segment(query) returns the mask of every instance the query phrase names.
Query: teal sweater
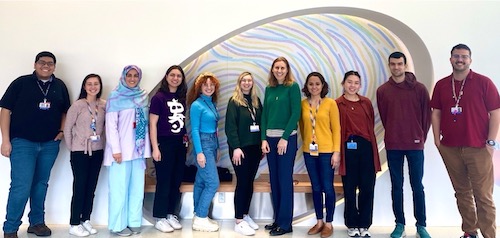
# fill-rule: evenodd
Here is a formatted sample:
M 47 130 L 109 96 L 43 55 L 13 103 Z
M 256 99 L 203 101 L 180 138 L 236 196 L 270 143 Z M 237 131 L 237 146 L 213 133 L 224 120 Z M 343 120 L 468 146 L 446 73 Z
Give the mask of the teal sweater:
M 225 123 L 225 131 L 229 147 L 232 150 L 243 147 L 251 145 L 260 145 L 261 142 L 260 137 L 260 132 L 250 132 L 250 126 L 254 124 L 250 113 L 247 107 L 237 105 L 231 98 L 228 103 L 226 114 Z M 261 121 L 262 109 L 262 105 L 259 98 L 259 108 L 255 109 L 256 115 L 255 117 L 256 121 L 256 125 L 260 125 Z M 244 95 L 249 103 L 251 109 L 252 102 L 250 96 Z
M 288 140 L 289 137 L 293 130 L 297 130 L 297 124 L 301 114 L 301 98 L 300 89 L 297 83 L 295 82 L 290 86 L 278 85 L 274 87 L 266 86 L 265 95 L 261 126 L 261 140 L 266 140 L 266 129 L 278 129 L 285 130 L 281 138 Z

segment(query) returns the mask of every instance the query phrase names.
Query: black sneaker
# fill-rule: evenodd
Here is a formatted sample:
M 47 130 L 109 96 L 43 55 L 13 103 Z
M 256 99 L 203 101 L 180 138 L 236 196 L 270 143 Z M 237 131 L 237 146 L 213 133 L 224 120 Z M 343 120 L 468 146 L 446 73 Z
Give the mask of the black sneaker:
M 18 232 L 14 232 L 10 233 L 4 233 L 4 238 L 18 238 L 17 233 Z
M 478 238 L 478 236 L 477 235 L 473 235 L 466 232 L 465 232 L 463 236 L 459 237 L 462 238 Z

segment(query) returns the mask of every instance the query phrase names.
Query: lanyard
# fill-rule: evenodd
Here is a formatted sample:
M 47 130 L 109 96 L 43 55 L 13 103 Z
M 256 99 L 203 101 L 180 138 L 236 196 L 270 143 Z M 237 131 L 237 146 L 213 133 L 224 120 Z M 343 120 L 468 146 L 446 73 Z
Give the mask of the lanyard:
M 214 115 L 216 119 L 216 122 L 218 122 L 219 118 L 219 116 L 217 112 L 217 109 L 214 103 L 212 101 L 212 105 L 213 105 L 215 109 L 212 109 L 212 107 L 210 107 L 210 105 L 203 99 L 204 102 L 210 110 Z
M 247 102 L 247 109 L 250 113 L 252 119 L 255 125 L 256 119 L 256 111 L 254 107 L 248 102 L 249 101 L 245 99 Z
M 37 84 L 38 84 L 40 90 L 44 96 L 45 101 L 46 99 L 51 85 L 51 81 L 50 80 L 47 88 L 45 91 L 45 93 L 41 86 L 39 80 L 37 80 Z
M 458 98 L 456 94 L 455 83 L 454 77 L 452 75 L 452 88 L 453 98 L 455 101 L 455 107 L 458 107 L 460 101 L 463 94 L 463 89 L 465 84 L 466 78 L 462 81 L 461 86 L 460 88 Z
M 89 102 L 86 100 L 85 100 L 87 104 L 89 113 L 90 113 L 91 118 L 91 122 L 90 127 L 92 130 L 94 135 L 96 135 L 96 122 L 98 115 L 98 103 L 96 99 L 95 112 L 95 117 L 94 114 L 92 112 Z
M 308 100 L 310 107 L 309 112 L 312 128 L 312 140 L 314 143 L 316 138 L 315 134 L 315 130 L 316 118 L 321 101 L 321 99 L 320 99 L 317 104 L 315 109 L 315 113 L 313 115 L 312 106 L 311 100 Z

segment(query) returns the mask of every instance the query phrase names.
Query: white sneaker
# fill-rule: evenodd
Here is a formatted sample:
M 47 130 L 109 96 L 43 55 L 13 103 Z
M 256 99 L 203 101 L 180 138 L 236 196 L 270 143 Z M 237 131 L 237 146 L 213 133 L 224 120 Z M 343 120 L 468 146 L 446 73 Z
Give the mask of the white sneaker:
M 241 222 L 237 224 L 235 222 L 234 231 L 238 233 L 246 236 L 250 236 L 255 235 L 255 230 L 251 227 L 250 226 L 245 220 L 242 220 Z
M 247 222 L 250 227 L 255 230 L 258 230 L 259 229 L 259 225 L 253 221 L 253 219 L 248 215 L 244 215 L 243 218 L 243 220 Z
M 85 237 L 90 235 L 89 231 L 87 231 L 81 224 L 79 225 L 71 225 L 70 229 L 69 230 L 69 234 L 80 237 Z
M 182 226 L 179 221 L 177 217 L 177 216 L 170 214 L 168 214 L 166 219 L 169 224 L 173 229 L 177 230 L 182 229 Z
M 358 228 L 348 228 L 347 231 L 348 236 L 351 237 L 355 237 L 360 235 L 360 232 Z
M 362 237 L 371 237 L 371 235 L 369 231 L 368 232 L 368 228 L 359 228 L 361 238 Z
M 175 229 L 171 227 L 166 218 L 162 218 L 156 221 L 155 228 L 160 231 L 166 233 L 175 231 L 173 230 Z
M 218 230 L 219 230 L 219 228 L 218 224 L 214 224 L 207 218 L 209 217 L 202 218 L 195 216 L 194 219 L 194 221 L 192 225 L 192 229 L 198 231 L 203 231 L 214 232 Z
M 92 234 L 92 235 L 97 233 L 98 231 L 94 228 L 93 227 L 90 221 L 91 220 L 86 220 L 86 221 L 81 223 L 82 226 L 91 234 Z
M 218 224 L 218 222 L 214 220 L 207 216 L 207 220 L 208 219 L 210 223 L 215 224 L 219 225 Z

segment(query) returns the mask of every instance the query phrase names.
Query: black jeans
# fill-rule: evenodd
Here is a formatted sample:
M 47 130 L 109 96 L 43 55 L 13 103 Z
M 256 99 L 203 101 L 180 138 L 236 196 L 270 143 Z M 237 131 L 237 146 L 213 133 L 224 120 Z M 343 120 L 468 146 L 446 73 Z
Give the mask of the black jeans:
M 235 190 L 234 202 L 235 212 L 235 219 L 242 219 L 244 214 L 248 214 L 251 201 L 253 194 L 253 187 L 254 179 L 260 163 L 262 156 L 261 148 L 260 144 L 256 145 L 253 145 L 240 148 L 243 152 L 245 157 L 241 160 L 241 164 L 237 166 L 232 162 L 235 173 L 236 174 L 237 182 Z M 229 152 L 231 161 L 232 161 L 233 149 L 230 149 Z
M 83 221 L 89 220 L 92 210 L 94 196 L 103 159 L 103 150 L 92 151 L 92 156 L 81 151 L 70 152 L 70 160 L 74 179 L 73 182 L 73 193 L 71 205 L 70 225 L 78 225 Z
M 183 136 L 173 136 L 171 137 L 159 137 L 158 139 L 161 156 L 161 162 L 154 161 L 156 172 L 156 189 L 153 208 L 153 217 L 158 218 L 166 218 L 167 214 L 174 214 L 179 203 L 180 199 L 180 193 L 179 188 L 183 177 L 187 150 L 183 142 Z
M 362 137 L 354 136 L 352 141 L 357 143 L 357 149 L 347 149 L 346 143 L 344 143 L 346 170 L 346 175 L 342 176 L 342 180 L 344 189 L 345 203 L 345 208 L 344 212 L 345 224 L 348 228 L 368 228 L 372 225 L 374 195 L 375 177 L 375 172 L 373 155 L 371 143 Z M 356 197 L 356 190 L 359 189 L 359 195 Z

